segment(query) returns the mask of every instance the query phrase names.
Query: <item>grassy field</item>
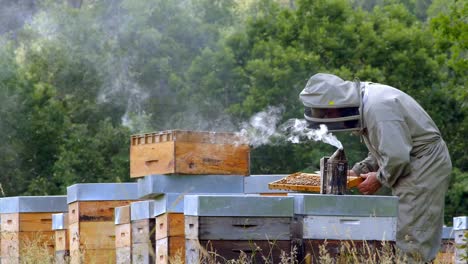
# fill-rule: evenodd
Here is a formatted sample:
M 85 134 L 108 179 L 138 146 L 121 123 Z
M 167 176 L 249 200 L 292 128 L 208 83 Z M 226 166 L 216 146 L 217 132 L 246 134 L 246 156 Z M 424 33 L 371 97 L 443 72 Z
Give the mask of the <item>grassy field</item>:
M 405 256 L 400 256 L 391 244 L 387 243 L 377 249 L 364 243 L 360 246 L 356 246 L 352 241 L 343 241 L 339 247 L 339 252 L 330 252 L 326 241 L 319 246 L 319 252 L 313 255 L 306 255 L 302 259 L 298 259 L 298 249 L 293 247 L 292 252 L 284 252 L 283 250 L 279 256 L 272 256 L 270 252 L 253 251 L 252 255 L 240 252 L 238 259 L 225 259 L 214 251 L 205 248 L 200 246 L 200 257 L 197 263 L 212 264 L 245 264 L 258 263 L 259 256 L 261 259 L 261 263 L 270 264 L 297 264 L 302 263 L 339 264 L 359 264 L 398 264 L 409 263 Z M 29 241 L 22 241 L 20 247 L 20 263 L 25 264 L 44 264 L 55 263 L 55 252 L 51 250 L 50 241 L 46 242 L 42 239 L 36 239 Z M 453 263 L 453 253 L 455 248 L 453 244 L 448 244 L 445 249 L 446 253 L 440 253 L 434 263 L 443 264 Z M 172 264 L 183 264 L 183 253 L 181 249 L 175 255 L 170 257 L 169 262 Z M 115 255 L 109 256 L 109 263 L 115 263 Z M 154 260 L 154 251 L 150 252 Z M 81 253 L 86 255 L 86 250 Z M 273 248 L 274 242 L 271 243 Z M 69 259 L 64 262 L 68 263 Z

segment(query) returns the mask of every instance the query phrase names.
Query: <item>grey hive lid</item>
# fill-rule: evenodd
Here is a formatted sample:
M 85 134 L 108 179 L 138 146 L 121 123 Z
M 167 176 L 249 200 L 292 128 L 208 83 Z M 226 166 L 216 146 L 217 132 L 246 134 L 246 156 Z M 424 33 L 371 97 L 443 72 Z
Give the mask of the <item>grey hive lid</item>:
M 153 198 L 166 193 L 184 193 L 188 194 L 190 193 L 194 194 L 205 193 L 244 193 L 244 180 L 245 176 L 237 175 L 151 175 L 138 179 L 138 193 L 140 198 Z
M 6 197 L 0 199 L 0 214 L 11 213 L 23 213 L 58 212 L 68 212 L 67 197 L 63 195 L 61 196 L 28 196 Z
M 82 184 L 77 184 L 67 187 L 67 202 L 70 203 L 78 201 L 112 201 L 117 200 L 138 200 L 138 188 L 137 183 L 84 183 Z
M 353 195 L 337 195 L 315 194 L 290 194 L 295 200 L 295 214 L 304 215 L 327 216 L 359 216 L 368 217 L 372 216 L 377 217 L 397 217 L 398 213 L 398 197 L 394 196 L 375 196 Z
M 148 200 L 144 201 L 132 202 L 130 205 L 131 220 L 133 221 L 136 220 L 140 220 L 152 218 L 154 217 L 154 200 Z
M 292 217 L 294 214 L 294 201 L 293 197 L 277 196 L 241 195 L 186 195 L 184 199 L 184 215 L 203 216 L 224 216 L 275 217 Z

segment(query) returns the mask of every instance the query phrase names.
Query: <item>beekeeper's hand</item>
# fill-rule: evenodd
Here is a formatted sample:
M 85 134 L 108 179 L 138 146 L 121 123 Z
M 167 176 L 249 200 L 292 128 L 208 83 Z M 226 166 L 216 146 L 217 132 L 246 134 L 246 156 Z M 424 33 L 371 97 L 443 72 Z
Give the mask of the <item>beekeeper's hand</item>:
M 365 174 L 361 174 L 360 176 L 365 179 L 361 184 L 357 186 L 358 190 L 363 194 L 366 195 L 370 195 L 375 193 L 382 185 L 378 180 L 376 176 L 376 172 L 372 172 Z

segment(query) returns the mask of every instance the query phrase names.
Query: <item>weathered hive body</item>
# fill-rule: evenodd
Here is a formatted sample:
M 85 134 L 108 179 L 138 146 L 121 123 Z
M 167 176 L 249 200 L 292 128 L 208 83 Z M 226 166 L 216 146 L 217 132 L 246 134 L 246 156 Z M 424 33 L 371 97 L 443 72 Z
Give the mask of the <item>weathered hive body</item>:
M 248 175 L 250 171 L 249 159 L 250 149 L 245 139 L 234 133 L 205 132 L 172 130 L 167 131 L 137 135 L 131 136 L 130 157 L 130 177 L 141 177 L 154 174 L 215 174 Z
M 52 229 L 52 213 L 67 212 L 66 200 L 66 196 L 22 196 L 18 197 L 9 197 L 0 199 L 1 234 L 1 262 L 6 264 L 11 263 L 19 263 L 21 259 L 28 256 L 28 252 L 31 247 L 40 247 L 47 246 L 50 255 L 53 255 L 55 251 L 54 240 L 54 232 Z
M 154 206 L 154 201 L 150 200 L 131 203 L 131 218 L 132 254 L 132 263 L 145 264 L 153 264 L 155 261 L 155 229 Z
M 185 240 L 184 225 L 185 221 L 183 212 L 184 208 L 184 193 L 167 193 L 160 196 L 155 199 L 154 208 L 155 208 L 154 212 L 156 219 L 156 264 L 169 264 L 171 259 L 179 258 L 183 263 L 185 260 Z
M 116 260 L 116 264 L 124 264 L 131 263 L 131 249 L 132 245 L 131 228 L 131 208 L 129 204 L 124 206 L 116 207 L 114 212 L 115 236 Z
M 68 225 L 68 213 L 61 213 L 57 214 L 52 214 L 52 229 L 55 233 L 55 264 L 64 264 L 69 262 L 69 248 Z
M 76 184 L 67 188 L 67 196 L 69 217 L 70 263 L 91 263 L 92 260 L 96 263 L 116 263 L 114 209 L 117 207 L 126 205 L 138 199 L 136 183 L 92 183 L 88 184 Z
M 301 255 L 308 258 L 311 258 L 314 263 L 319 260 L 319 246 L 326 244 L 328 252 L 335 258 L 340 252 L 340 249 L 343 243 L 348 243 L 357 249 L 358 254 L 365 254 L 370 253 L 366 250 L 373 250 L 382 246 L 382 242 L 386 242 L 383 244 L 392 244 L 396 239 L 397 214 L 398 210 L 398 198 L 389 196 L 334 195 L 316 194 L 290 194 L 295 200 L 295 214 L 299 224 L 298 232 L 294 236 L 302 239 L 302 250 Z
M 186 249 L 186 263 L 198 263 L 203 257 L 205 252 L 216 252 L 216 256 L 212 256 L 219 261 L 223 259 L 237 259 L 242 251 L 258 263 L 264 261 L 262 257 L 266 257 L 275 262 L 279 262 L 281 251 L 289 253 L 292 247 L 291 234 L 293 215 L 293 197 L 272 197 L 252 195 L 186 195 L 184 203 Z

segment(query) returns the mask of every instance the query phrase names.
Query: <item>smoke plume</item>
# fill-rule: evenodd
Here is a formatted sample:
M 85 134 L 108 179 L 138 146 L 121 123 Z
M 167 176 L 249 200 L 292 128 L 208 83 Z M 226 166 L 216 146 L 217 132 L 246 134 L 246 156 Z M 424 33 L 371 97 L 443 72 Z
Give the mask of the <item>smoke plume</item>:
M 284 107 L 269 107 L 264 111 L 260 112 L 252 116 L 249 121 L 242 124 L 241 127 L 241 135 L 248 138 L 249 144 L 255 148 L 264 145 L 278 144 L 280 142 L 290 142 L 296 144 L 308 141 L 308 140 L 321 141 L 336 147 L 336 148 L 343 149 L 342 143 L 332 134 L 328 132 L 328 128 L 322 124 L 319 129 L 312 129 L 308 128 L 306 120 L 300 119 L 290 119 L 280 125 L 278 125 L 281 119 L 281 116 L 284 111 Z

